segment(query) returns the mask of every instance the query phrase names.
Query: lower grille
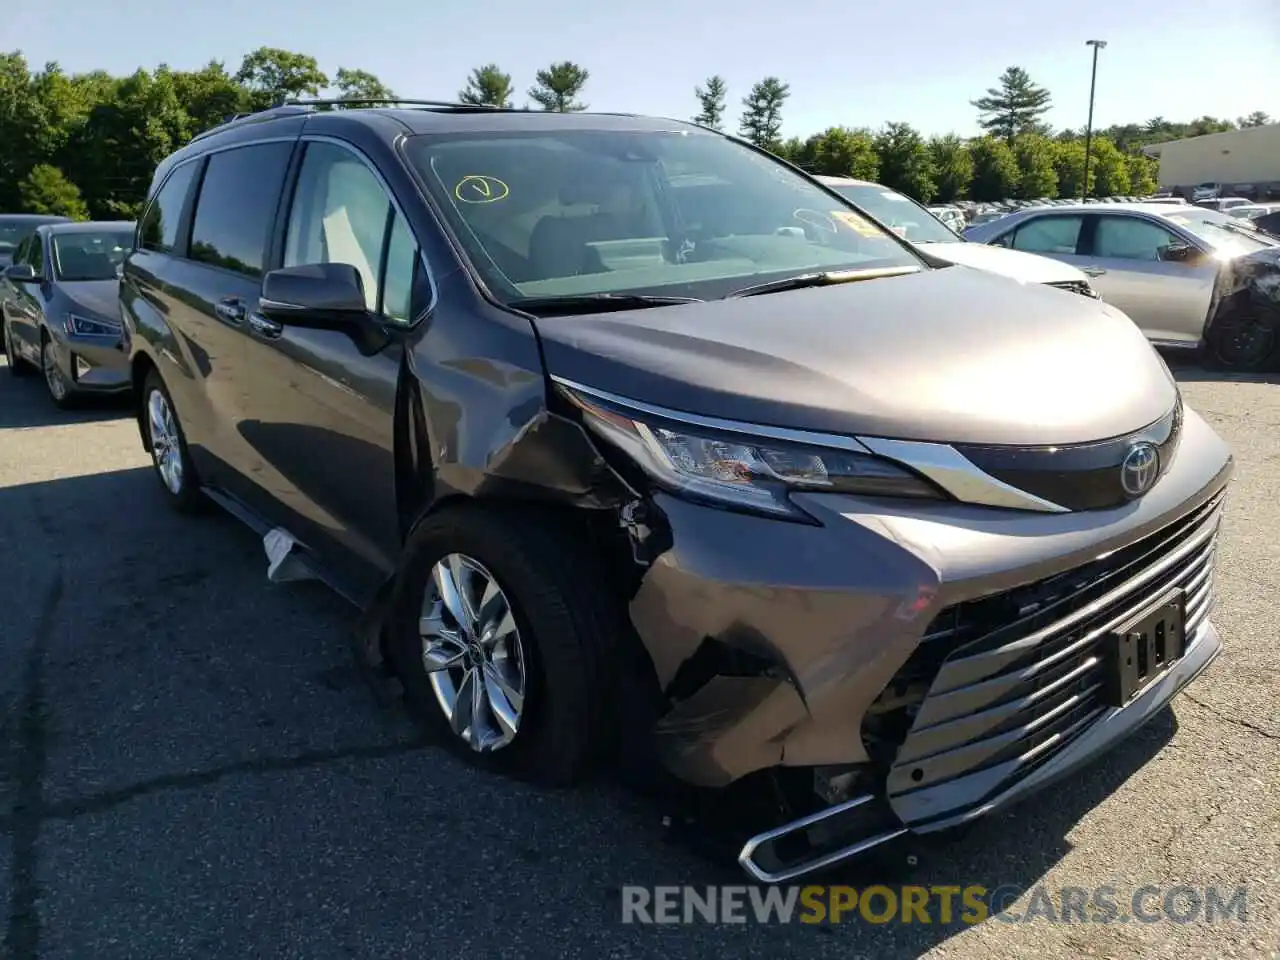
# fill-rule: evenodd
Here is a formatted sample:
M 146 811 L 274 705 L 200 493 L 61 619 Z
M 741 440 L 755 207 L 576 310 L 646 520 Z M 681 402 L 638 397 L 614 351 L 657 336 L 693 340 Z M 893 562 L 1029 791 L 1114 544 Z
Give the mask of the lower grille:
M 930 810 L 907 823 L 916 826 L 979 806 L 1046 762 L 1110 709 L 1105 700 L 1102 645 L 1109 631 L 1173 588 L 1182 588 L 1186 598 L 1186 637 L 1190 643 L 1210 613 L 1214 556 L 1224 497 L 1222 492 L 1198 510 L 1143 540 L 1068 572 L 993 596 L 947 608 L 935 619 L 920 646 L 884 693 L 900 705 L 896 735 L 892 709 L 868 716 L 877 736 L 869 738 L 868 751 L 887 760 L 887 792 L 890 800 L 945 785 L 945 804 L 906 804 L 911 810 Z M 922 698 L 903 693 L 928 687 Z

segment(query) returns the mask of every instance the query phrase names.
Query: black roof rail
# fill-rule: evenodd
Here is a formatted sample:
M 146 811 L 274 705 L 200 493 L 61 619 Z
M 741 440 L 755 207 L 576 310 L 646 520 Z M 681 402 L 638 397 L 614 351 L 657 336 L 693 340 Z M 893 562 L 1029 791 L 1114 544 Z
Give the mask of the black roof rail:
M 222 123 L 195 135 L 189 142 L 194 142 L 230 128 L 251 122 L 256 122 L 283 117 L 305 114 L 312 112 L 309 108 L 285 104 L 259 111 L 247 113 L 238 113 L 230 117 Z
M 229 117 L 222 123 L 196 135 L 188 142 L 195 142 L 211 135 L 242 124 L 316 112 L 319 108 L 338 107 L 357 107 L 402 106 L 431 110 L 466 112 L 488 112 L 515 111 L 519 108 L 500 107 L 488 104 L 469 104 L 460 102 L 417 99 L 390 98 L 286 99 L 267 109 L 247 113 L 238 113 Z
M 513 109 L 487 104 L 474 104 L 452 101 L 389 97 L 385 98 L 291 99 L 281 101 L 280 106 L 333 107 L 350 107 L 405 106 L 442 110 L 483 111 L 500 111 Z

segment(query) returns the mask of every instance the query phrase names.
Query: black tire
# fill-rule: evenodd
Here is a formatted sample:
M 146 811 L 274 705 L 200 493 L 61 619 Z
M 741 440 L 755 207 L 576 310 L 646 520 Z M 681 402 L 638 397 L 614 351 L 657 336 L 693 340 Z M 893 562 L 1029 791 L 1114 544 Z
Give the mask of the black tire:
M 208 504 L 201 491 L 199 478 L 189 453 L 185 436 L 168 390 L 158 372 L 153 368 L 146 376 L 142 390 L 140 414 L 143 428 L 147 433 L 155 476 L 170 506 L 180 513 L 188 514 L 199 512 Z M 176 446 L 181 467 L 181 481 L 175 490 L 170 487 L 161 468 L 161 460 L 156 448 L 154 431 L 150 421 L 151 397 L 157 393 L 163 400 L 165 407 L 170 411 L 176 435 Z
M 73 386 L 56 366 L 56 349 L 52 339 L 47 332 L 41 331 L 41 366 L 46 388 L 46 394 L 55 407 L 62 410 L 68 410 L 75 407 L 79 399 Z M 56 392 L 53 380 L 55 376 L 61 385 L 62 395 Z M 51 363 L 55 365 L 55 372 L 51 375 L 47 367 Z
M 390 660 L 404 687 L 406 703 L 442 746 L 481 768 L 545 785 L 562 786 L 580 780 L 615 743 L 617 720 L 614 697 L 621 609 L 599 575 L 600 564 L 583 545 L 584 536 L 539 509 L 470 505 L 444 508 L 424 520 L 410 537 L 408 562 L 401 576 L 392 608 L 388 634 Z M 485 566 L 509 600 L 523 647 L 526 673 L 523 714 L 513 740 L 505 746 L 485 753 L 476 751 L 451 729 L 422 663 L 423 651 L 418 625 L 428 581 L 436 561 L 458 552 Z
M 34 368 L 24 359 L 18 356 L 12 345 L 11 338 L 12 334 L 7 319 L 3 323 L 3 329 L 0 333 L 0 340 L 3 344 L 3 348 L 6 355 L 8 368 L 10 375 L 16 377 L 28 376 Z
M 1218 370 L 1250 373 L 1274 370 L 1280 357 L 1280 312 L 1253 304 L 1236 308 L 1210 325 L 1205 341 L 1205 360 L 1207 365 Z

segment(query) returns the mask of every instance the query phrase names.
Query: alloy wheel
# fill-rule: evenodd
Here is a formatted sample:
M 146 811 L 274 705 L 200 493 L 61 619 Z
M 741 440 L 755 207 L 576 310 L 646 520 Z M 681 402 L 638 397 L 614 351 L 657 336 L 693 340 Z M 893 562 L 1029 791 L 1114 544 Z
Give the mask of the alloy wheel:
M 440 707 L 452 731 L 475 752 L 490 752 L 506 747 L 516 738 L 522 720 L 527 677 L 524 651 L 511 604 L 494 577 L 479 561 L 455 552 L 444 557 L 432 567 L 423 602 L 419 624 L 422 662 Z
M 155 464 L 164 486 L 175 496 L 182 492 L 184 478 L 183 463 L 180 436 L 175 419 L 167 399 L 159 389 L 153 389 L 148 396 L 147 411 L 149 434 Z
M 55 401 L 60 403 L 66 399 L 69 393 L 69 388 L 65 376 L 57 363 L 56 352 L 52 341 L 47 339 L 42 344 L 41 358 L 43 370 L 48 388 L 51 396 Z

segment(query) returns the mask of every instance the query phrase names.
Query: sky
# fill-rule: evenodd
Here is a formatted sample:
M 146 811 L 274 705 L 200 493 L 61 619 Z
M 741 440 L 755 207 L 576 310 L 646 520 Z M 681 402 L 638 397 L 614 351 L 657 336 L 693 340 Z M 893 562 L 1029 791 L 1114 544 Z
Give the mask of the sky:
M 371 70 L 401 96 L 453 100 L 472 67 L 493 61 L 513 76 L 519 106 L 538 69 L 554 61 L 573 60 L 591 72 L 582 96 L 592 109 L 687 118 L 698 112 L 693 88 L 717 72 L 729 83 L 728 126 L 736 130 L 740 102 L 755 81 L 772 74 L 790 85 L 782 135 L 804 136 L 833 125 L 878 127 L 888 121 L 906 121 L 927 134 L 978 132 L 974 100 L 1010 65 L 1021 66 L 1054 96 L 1048 120 L 1054 127 L 1083 127 L 1087 117 L 1092 38 L 1108 41 L 1099 58 L 1094 126 L 1144 121 L 1154 116 L 1186 121 L 1205 114 L 1235 118 L 1260 109 L 1280 120 L 1280 0 L 1092 0 L 1063 6 L 1039 0 L 915 0 L 909 4 L 824 0 L 765 3 L 755 0 L 656 0 L 608 4 L 592 0 L 468 0 L 308 0 L 306 4 L 281 0 L 48 0 L 8 5 L 0 22 L 0 50 L 21 50 L 34 67 L 55 60 L 69 73 L 102 68 L 118 75 L 164 63 L 186 70 L 220 59 L 234 72 L 245 52 L 262 45 L 310 53 L 331 77 L 339 66 Z

